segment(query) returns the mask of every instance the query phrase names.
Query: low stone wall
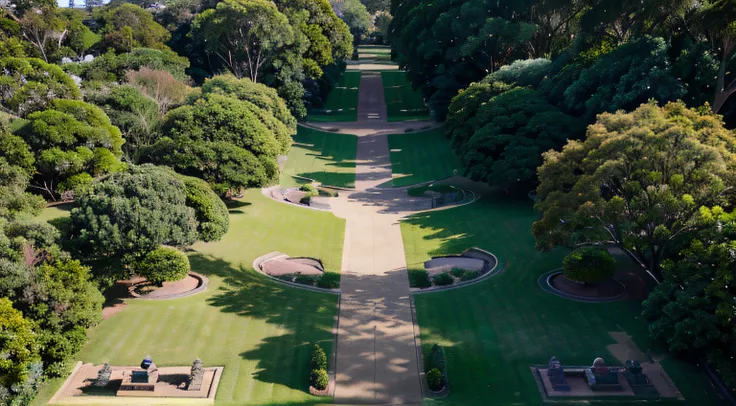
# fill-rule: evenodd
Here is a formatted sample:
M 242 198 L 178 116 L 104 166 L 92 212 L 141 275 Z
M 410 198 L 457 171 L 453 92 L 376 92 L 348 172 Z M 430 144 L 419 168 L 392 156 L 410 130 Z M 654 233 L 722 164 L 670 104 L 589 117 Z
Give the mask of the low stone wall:
M 264 272 L 262 268 L 263 263 L 279 257 L 285 256 L 287 255 L 279 252 L 271 252 L 255 259 L 252 264 L 254 270 L 259 273 L 272 280 L 279 283 L 293 287 L 318 292 L 334 294 L 339 294 L 341 293 L 340 289 L 329 289 L 295 283 L 276 278 Z
M 472 247 L 462 253 L 460 256 L 466 256 L 479 259 L 486 259 L 489 263 L 489 270 L 475 279 L 460 282 L 455 284 L 442 286 L 437 286 L 425 288 L 411 288 L 411 294 L 417 294 L 430 293 L 463 287 L 465 287 L 482 282 L 489 278 L 499 274 L 503 269 L 495 255 L 489 252 L 476 247 Z
M 208 286 L 209 280 L 206 276 L 193 272 L 189 272 L 188 276 L 197 279 L 199 282 L 196 288 L 185 292 L 174 293 L 167 295 L 163 295 L 154 297 L 150 297 L 136 293 L 132 286 L 128 291 L 132 299 L 145 300 L 167 300 L 181 298 L 191 296 L 202 292 L 206 290 Z

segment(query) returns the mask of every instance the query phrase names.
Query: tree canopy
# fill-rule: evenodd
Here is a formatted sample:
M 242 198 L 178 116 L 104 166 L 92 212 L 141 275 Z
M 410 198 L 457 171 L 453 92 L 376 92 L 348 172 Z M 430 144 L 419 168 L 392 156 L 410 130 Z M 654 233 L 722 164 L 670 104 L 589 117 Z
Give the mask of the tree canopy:
M 539 249 L 546 250 L 558 246 L 571 246 L 584 242 L 610 241 L 632 251 L 653 271 L 657 271 L 662 260 L 674 254 L 674 250 L 698 227 L 701 208 L 725 203 L 733 184 L 733 133 L 723 128 L 719 117 L 705 112 L 688 109 L 681 103 L 670 103 L 663 107 L 648 103 L 631 113 L 602 114 L 594 125 L 590 126 L 584 141 L 569 141 L 562 151 L 549 151 L 544 154 L 544 163 L 539 169 L 538 203 L 534 206 L 542 213 L 542 218 L 533 224 L 532 231 Z
M 135 48 L 143 47 L 147 48 L 168 49 L 164 44 L 171 36 L 169 32 L 154 20 L 151 13 L 137 5 L 125 2 L 119 2 L 95 9 L 93 15 L 97 23 L 101 28 L 100 32 L 103 36 L 102 45 L 104 49 L 112 49 L 119 53 L 128 52 Z
M 43 110 L 53 99 L 81 99 L 81 93 L 74 81 L 56 65 L 47 63 L 39 59 L 29 58 L 6 57 L 0 59 L 0 69 L 5 73 L 0 78 L 0 105 L 21 116 L 25 116 L 39 110 Z

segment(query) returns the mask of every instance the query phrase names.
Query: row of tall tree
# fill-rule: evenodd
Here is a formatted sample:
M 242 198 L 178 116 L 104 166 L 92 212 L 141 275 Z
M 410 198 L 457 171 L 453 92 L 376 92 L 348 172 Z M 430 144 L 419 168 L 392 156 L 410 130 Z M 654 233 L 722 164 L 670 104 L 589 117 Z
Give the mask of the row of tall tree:
M 532 193 L 542 217 L 531 228 L 539 251 L 610 242 L 627 250 L 660 282 L 642 306 L 651 334 L 676 354 L 703 358 L 715 368 L 729 388 L 736 388 L 736 326 L 734 319 L 735 288 L 734 231 L 736 133 L 730 129 L 736 121 L 736 0 L 678 1 L 643 0 L 507 1 L 397 0 L 392 2 L 392 38 L 395 57 L 406 70 L 414 87 L 423 93 L 436 118 L 445 119 L 451 145 L 464 163 L 468 176 L 511 192 Z
M 714 111 L 724 114 L 736 108 L 731 96 L 736 92 L 736 84 L 733 67 L 736 50 L 736 9 L 732 0 L 711 0 L 694 2 L 687 0 L 578 0 L 570 1 L 536 0 L 524 2 L 505 0 L 490 3 L 482 0 L 459 2 L 452 0 L 393 0 L 391 10 L 393 20 L 391 28 L 392 44 L 398 61 L 407 71 L 414 88 L 422 92 L 438 119 L 444 119 L 451 100 L 460 90 L 518 59 L 546 58 L 555 60 L 558 68 L 571 62 L 590 66 L 600 56 L 627 42 L 647 36 L 664 38 L 671 62 L 685 56 L 690 59 L 680 67 L 708 86 L 708 99 Z

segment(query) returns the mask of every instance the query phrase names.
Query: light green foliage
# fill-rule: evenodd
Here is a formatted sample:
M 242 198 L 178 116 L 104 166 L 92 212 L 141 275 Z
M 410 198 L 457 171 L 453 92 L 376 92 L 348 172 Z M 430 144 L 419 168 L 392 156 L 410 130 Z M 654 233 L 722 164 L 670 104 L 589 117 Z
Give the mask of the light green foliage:
M 66 8 L 58 11 L 65 23 L 65 26 L 68 31 L 64 41 L 65 46 L 71 51 L 73 56 L 81 57 L 88 53 L 92 47 L 101 41 L 102 36 L 92 30 L 83 23 L 86 17 L 86 13 L 82 10 Z
M 233 97 L 241 100 L 250 102 L 261 108 L 269 112 L 292 131 L 296 131 L 296 120 L 289 111 L 284 101 L 275 90 L 262 84 L 258 84 L 253 82 L 248 79 L 238 79 L 231 75 L 220 75 L 207 79 L 201 88 L 202 95 L 213 93 Z
M 616 264 L 615 260 L 608 251 L 602 248 L 594 247 L 583 247 L 574 250 L 563 259 L 563 273 L 570 280 L 581 283 L 590 284 L 598 282 L 613 276 L 616 269 Z
M 66 70 L 75 72 L 85 80 L 94 81 L 125 81 L 126 72 L 130 70 L 138 70 L 144 67 L 154 70 L 163 70 L 169 72 L 178 80 L 186 80 L 188 77 L 184 71 L 189 67 L 188 59 L 179 55 L 168 49 L 135 48 L 130 51 L 117 55 L 110 53 L 104 54 L 87 63 L 71 63 L 63 65 Z
M 197 222 L 198 240 L 207 242 L 216 241 L 222 238 L 228 230 L 229 224 L 229 216 L 227 208 L 224 203 L 205 181 L 197 178 L 185 176 L 180 176 L 186 188 L 186 205 L 194 209 Z
M 341 187 L 354 187 L 355 181 L 355 160 L 357 148 L 357 137 L 352 135 L 328 133 L 305 127 L 299 126 L 294 139 L 295 143 L 290 150 L 281 178 L 281 186 L 293 186 L 295 181 L 292 175 L 315 180 L 325 185 Z
M 186 206 L 186 186 L 171 170 L 149 165 L 131 166 L 127 171 L 116 173 L 93 183 L 89 191 L 78 198 L 78 207 L 72 210 L 70 230 L 73 247 L 87 262 L 96 264 L 94 271 L 99 279 L 110 282 L 126 275 L 126 269 L 121 268 L 120 264 L 129 264 L 161 245 L 190 246 L 197 238 L 197 223 L 194 209 Z
M 493 97 L 480 107 L 475 115 L 463 123 L 460 129 L 449 127 L 449 131 L 453 134 L 452 143 L 467 170 L 467 174 L 473 179 L 510 188 L 527 186 L 536 180 L 536 169 L 542 163 L 541 154 L 548 150 L 559 150 L 568 139 L 576 139 L 582 136 L 584 124 L 574 117 L 565 114 L 549 104 L 534 89 L 516 88 Z M 475 94 L 469 91 L 456 97 L 455 102 L 463 104 L 465 100 L 457 100 Z
M 319 369 L 327 369 L 327 358 L 326 354 L 322 348 L 319 344 L 315 344 L 313 348 L 311 361 L 310 366 L 312 370 Z
M 510 64 L 502 67 L 482 81 L 487 83 L 493 81 L 502 82 L 511 85 L 536 88 L 550 71 L 552 66 L 552 61 L 544 58 L 537 59 L 517 60 Z
M 121 2 L 94 9 L 93 17 L 101 28 L 100 32 L 103 36 L 102 48 L 107 49 L 114 49 L 117 53 L 129 52 L 134 48 L 143 47 L 147 48 L 168 49 L 164 44 L 171 36 L 168 31 L 154 20 L 152 14 L 137 5 Z
M 450 146 L 445 136 L 445 130 L 441 128 L 421 132 L 389 135 L 389 145 L 393 176 L 393 186 L 398 187 L 412 185 L 424 182 L 428 182 L 448 177 L 453 176 L 456 170 L 458 175 L 463 175 L 463 167 L 461 162 Z
M 0 352 L 4 355 L 0 360 L 0 384 L 6 388 L 19 383 L 25 379 L 28 367 L 37 355 L 38 346 L 31 322 L 23 318 L 22 313 L 12 307 L 12 302 L 6 298 L 0 298 Z
M 265 0 L 226 0 L 217 4 L 217 8 L 207 10 L 199 14 L 193 21 L 191 34 L 196 43 L 200 45 L 220 59 L 222 63 L 238 77 L 247 77 L 257 83 L 266 69 L 271 67 L 271 64 L 278 54 L 294 41 L 294 32 L 287 18 L 276 7 L 273 2 Z
M 150 282 L 159 286 L 162 286 L 164 282 L 171 282 L 180 280 L 186 277 L 190 269 L 190 265 L 188 257 L 182 252 L 174 248 L 166 247 L 159 247 L 149 252 L 143 258 L 134 264 L 134 269 L 137 274 L 144 277 Z
M 323 390 L 327 388 L 329 381 L 328 372 L 324 369 L 319 369 L 317 370 L 312 370 L 311 375 L 311 385 L 315 388 L 319 390 Z
M 151 162 L 170 166 L 180 173 L 206 180 L 216 192 L 222 195 L 231 190 L 236 191 L 242 188 L 263 186 L 274 180 L 278 173 L 276 158 L 287 146 L 289 132 L 286 126 L 267 111 L 250 102 L 214 93 L 209 93 L 185 106 L 173 110 L 168 113 L 164 125 L 164 132 L 169 136 L 158 141 L 147 150 L 145 159 Z M 274 133 L 271 128 L 281 128 L 280 133 Z
M 32 270 L 25 263 L 13 263 L 6 261 L 0 261 L 0 266 L 3 271 L 0 280 L 0 296 L 11 298 L 14 307 L 22 311 L 25 318 L 31 320 L 37 333 L 41 359 L 44 363 L 44 372 L 50 376 L 58 376 L 65 372 L 71 357 L 82 347 L 86 340 L 86 330 L 99 322 L 101 318 L 101 310 L 104 299 L 90 279 L 90 270 L 73 259 L 44 263 Z
M 55 199 L 58 193 L 84 186 L 82 180 L 120 171 L 124 167 L 119 159 L 122 154 L 123 139 L 120 130 L 112 124 L 103 110 L 96 106 L 81 101 L 56 99 L 52 102 L 47 110 L 30 114 L 27 123 L 16 132 L 25 141 L 36 156 L 36 171 L 32 183 L 34 187 L 43 191 L 49 199 Z M 89 175 L 82 178 L 77 176 L 85 173 Z
M 372 18 L 365 5 L 362 4 L 360 0 L 332 0 L 333 7 L 336 9 L 337 14 L 348 26 L 353 37 L 353 43 L 357 46 L 360 42 L 363 36 L 371 29 L 372 23 Z
M 247 78 L 238 79 L 230 75 L 221 75 L 207 80 L 202 87 L 201 95 L 205 96 L 209 94 L 219 94 L 235 98 L 247 103 L 251 111 L 257 114 L 259 120 L 269 128 L 279 145 L 279 154 L 286 154 L 291 144 L 291 137 L 296 131 L 296 120 L 291 114 L 286 104 L 276 91 L 262 84 L 254 83 Z
M 0 70 L 7 71 L 0 78 L 0 104 L 5 107 L 24 117 L 36 111 L 42 110 L 48 106 L 53 99 L 79 99 L 81 95 L 80 90 L 71 78 L 55 65 L 46 63 L 39 59 L 7 57 L 0 59 Z
M 539 169 L 538 201 L 536 207 L 542 214 L 542 219 L 534 223 L 532 230 L 539 249 L 546 250 L 562 245 L 571 246 L 581 242 L 610 240 L 633 251 L 653 272 L 658 270 L 660 261 L 675 254 L 671 249 L 682 243 L 689 233 L 698 228 L 699 207 L 725 203 L 725 193 L 733 182 L 729 168 L 733 168 L 733 134 L 723 128 L 719 117 L 689 109 L 679 103 L 670 103 L 663 107 L 651 103 L 643 105 L 632 113 L 601 114 L 597 123 L 589 127 L 585 141 L 570 141 L 561 152 L 551 151 L 544 154 L 544 163 Z

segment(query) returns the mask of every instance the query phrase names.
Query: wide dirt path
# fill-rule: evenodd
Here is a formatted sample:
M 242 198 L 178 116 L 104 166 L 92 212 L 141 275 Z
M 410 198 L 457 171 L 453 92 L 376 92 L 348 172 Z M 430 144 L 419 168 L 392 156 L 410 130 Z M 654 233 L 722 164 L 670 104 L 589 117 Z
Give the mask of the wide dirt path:
M 361 80 L 357 123 L 327 124 L 358 136 L 356 179 L 356 190 L 331 205 L 335 214 L 346 219 L 346 228 L 343 257 L 337 347 L 335 404 L 420 404 L 422 400 L 421 386 L 410 301 L 410 293 L 402 238 L 398 220 L 405 212 L 428 208 L 428 202 L 423 199 L 407 198 L 405 190 L 390 190 L 390 184 L 379 187 L 392 179 L 387 134 L 398 132 L 417 123 L 391 125 L 387 123 L 383 89 L 380 74 L 364 74 Z

